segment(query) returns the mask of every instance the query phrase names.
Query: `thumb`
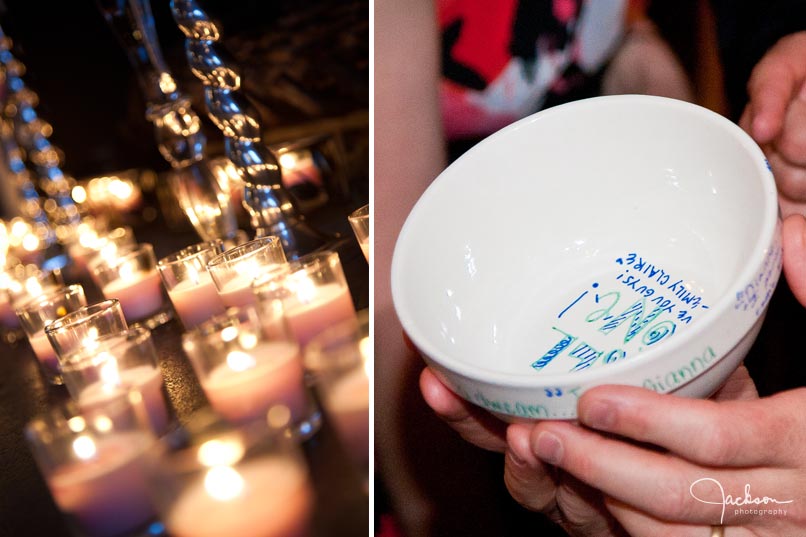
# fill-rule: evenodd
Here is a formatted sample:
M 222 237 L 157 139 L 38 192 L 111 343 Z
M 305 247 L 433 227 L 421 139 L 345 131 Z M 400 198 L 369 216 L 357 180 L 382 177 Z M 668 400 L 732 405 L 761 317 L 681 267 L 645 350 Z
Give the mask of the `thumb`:
M 783 268 L 785 277 L 793 294 L 802 305 L 806 306 L 806 218 L 798 214 L 794 214 L 784 219 L 782 230 L 783 252 Z

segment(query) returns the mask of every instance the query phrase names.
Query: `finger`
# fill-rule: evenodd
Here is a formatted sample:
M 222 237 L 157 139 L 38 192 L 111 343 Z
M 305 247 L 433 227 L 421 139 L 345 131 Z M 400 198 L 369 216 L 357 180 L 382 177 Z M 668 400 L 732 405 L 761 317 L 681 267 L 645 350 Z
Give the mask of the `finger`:
M 789 162 L 798 166 L 806 166 L 806 99 L 797 98 L 792 100 L 786 110 L 781 133 L 774 143 L 776 150 Z
M 745 105 L 745 107 L 739 119 L 738 124 L 744 131 L 752 137 L 752 120 L 753 116 L 751 104 Z M 762 150 L 764 150 L 764 146 L 762 144 Z M 766 156 L 766 150 L 765 153 Z
M 718 401 L 747 400 L 754 400 L 759 398 L 757 389 L 746 367 L 742 365 L 735 370 L 723 385 L 712 397 L 713 400 Z
M 787 71 L 777 66 L 766 66 L 759 64 L 756 69 L 763 68 L 758 74 L 755 70 L 748 86 L 750 98 L 748 123 L 749 127 L 748 132 L 758 143 L 763 144 L 770 142 L 776 138 L 782 131 L 787 106 L 794 93 L 794 81 Z
M 792 215 L 784 220 L 782 230 L 783 252 L 783 271 L 788 284 L 793 294 L 802 305 L 806 306 L 806 218 L 800 215 Z
M 545 464 L 536 457 L 530 446 L 530 435 L 533 425 L 517 424 L 510 426 L 507 431 L 507 441 L 509 448 L 505 462 L 505 482 L 512 497 L 527 509 L 544 513 L 554 522 L 560 524 L 572 535 L 606 535 L 611 520 L 604 507 L 601 493 L 566 473 L 559 475 L 556 469 Z
M 778 404 L 781 396 L 751 401 L 734 401 L 718 402 L 658 394 L 647 389 L 625 386 L 603 386 L 592 389 L 581 397 L 578 406 L 580 421 L 593 428 L 665 448 L 693 462 L 711 466 L 745 466 L 756 465 L 783 466 L 792 462 L 792 448 L 785 442 L 796 438 L 797 418 L 786 405 Z
M 687 464 L 668 455 L 651 452 L 623 442 L 606 438 L 594 432 L 568 423 L 558 422 L 542 422 L 533 429 L 530 439 L 532 449 L 537 457 L 568 472 L 588 485 L 599 489 L 606 495 L 611 496 L 656 516 L 667 517 L 673 513 L 678 513 L 685 504 L 690 510 L 685 516 L 695 516 L 694 509 L 700 507 L 690 502 L 684 502 L 684 492 L 688 491 L 690 484 L 686 479 Z M 658 472 L 646 473 L 648 468 L 659 468 Z M 706 513 L 701 512 L 696 515 L 703 519 Z
M 438 379 L 429 368 L 425 368 L 420 377 L 420 386 L 421 392 L 426 402 L 438 416 L 469 442 L 481 448 L 493 451 L 503 452 L 506 448 L 506 424 L 485 411 L 457 396 Z
M 738 510 L 728 510 L 728 506 L 735 507 L 728 498 L 743 498 L 745 489 L 753 497 L 744 504 L 752 503 L 755 497 L 779 498 L 779 505 L 791 505 L 803 487 L 790 468 L 785 470 L 761 467 L 730 470 L 699 467 L 668 453 L 660 453 L 618 440 L 604 437 L 593 431 L 564 422 L 541 422 L 533 429 L 530 440 L 535 455 L 543 461 L 568 472 L 588 485 L 657 519 L 692 524 L 742 523 L 751 518 L 753 514 Z
M 806 200 L 800 201 L 791 200 L 783 196 L 779 193 L 779 205 L 782 218 L 786 218 L 793 215 L 806 215 Z
M 505 471 L 504 478 L 507 488 L 514 499 L 527 509 L 544 513 L 557 523 L 561 522 L 561 517 L 557 509 L 555 498 L 557 484 L 553 475 L 553 469 L 546 465 L 536 457 L 530 448 L 530 436 L 531 426 L 524 424 L 509 425 L 506 436 L 508 446 L 505 459 Z
M 659 520 L 624 503 L 611 498 L 605 498 L 605 504 L 607 509 L 628 533 L 631 537 L 654 537 L 662 535 L 666 537 L 691 537 L 695 536 L 708 537 L 711 533 L 711 526 L 693 525 Z
M 780 152 L 771 149 L 771 146 L 766 146 L 766 153 L 767 159 L 772 170 L 779 193 L 782 196 L 792 200 L 802 202 L 806 201 L 806 167 L 801 166 L 786 159 Z
M 777 137 L 782 129 L 787 106 L 799 90 L 806 74 L 806 70 L 796 59 L 802 58 L 802 39 L 785 39 L 778 42 L 761 60 L 752 71 L 748 84 L 748 94 L 750 99 L 751 117 L 750 133 L 760 143 L 766 143 Z

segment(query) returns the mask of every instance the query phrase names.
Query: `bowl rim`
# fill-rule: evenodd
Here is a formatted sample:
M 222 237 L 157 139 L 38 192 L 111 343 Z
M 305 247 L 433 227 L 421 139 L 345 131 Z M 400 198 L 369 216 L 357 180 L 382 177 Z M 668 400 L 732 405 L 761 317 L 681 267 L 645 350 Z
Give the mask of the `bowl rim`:
M 780 221 L 775 181 L 765 155 L 753 139 L 735 123 L 720 114 L 699 105 L 671 98 L 642 95 L 612 95 L 582 99 L 543 110 L 515 122 L 487 137 L 454 162 L 459 162 L 480 149 L 552 115 L 564 113 L 577 108 L 607 106 L 611 103 L 671 108 L 700 117 L 719 128 L 736 141 L 755 163 L 755 169 L 764 197 L 762 220 L 763 224 L 751 249 L 752 253 L 736 276 L 731 281 L 718 301 L 710 307 L 709 314 L 700 319 L 694 326 L 662 345 L 646 351 L 633 359 L 616 362 L 605 367 L 597 367 L 574 372 L 528 375 L 523 373 L 505 372 L 479 367 L 451 356 L 432 345 L 416 327 L 416 323 L 409 312 L 404 311 L 402 275 L 405 271 L 402 266 L 406 242 L 414 221 L 433 195 L 436 186 L 455 165 L 450 163 L 431 183 L 417 201 L 404 222 L 396 241 L 391 266 L 391 287 L 394 309 L 405 332 L 417 349 L 430 361 L 453 373 L 482 384 L 523 388 L 538 388 L 557 385 L 584 385 L 610 379 L 617 382 L 617 374 L 645 367 L 663 357 L 685 349 L 688 344 L 719 323 L 721 316 L 732 308 L 736 300 L 735 288 L 752 281 L 775 246 L 775 238 Z M 732 349 L 743 333 L 724 346 Z M 708 371 L 709 367 L 699 372 L 693 379 Z M 722 359 L 724 352 L 713 363 Z

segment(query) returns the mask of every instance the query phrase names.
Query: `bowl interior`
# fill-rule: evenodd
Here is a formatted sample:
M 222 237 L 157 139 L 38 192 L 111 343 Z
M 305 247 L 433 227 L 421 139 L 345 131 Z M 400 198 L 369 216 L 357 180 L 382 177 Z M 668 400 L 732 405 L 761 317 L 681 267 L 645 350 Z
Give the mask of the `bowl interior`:
M 448 363 L 471 365 L 474 369 L 518 374 L 561 374 L 637 357 L 695 330 L 722 307 L 729 307 L 741 275 L 766 246 L 761 235 L 775 216 L 775 192 L 759 150 L 735 125 L 702 108 L 666 99 L 631 96 L 590 99 L 538 113 L 486 139 L 446 169 L 424 194 L 408 218 L 396 245 L 391 276 L 395 307 L 406 331 L 425 353 Z

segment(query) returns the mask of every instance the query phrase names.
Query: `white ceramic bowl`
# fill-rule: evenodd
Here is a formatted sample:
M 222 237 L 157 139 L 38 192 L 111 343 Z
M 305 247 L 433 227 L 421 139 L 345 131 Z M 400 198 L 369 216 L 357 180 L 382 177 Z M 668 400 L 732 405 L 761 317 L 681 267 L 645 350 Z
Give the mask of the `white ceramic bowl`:
M 625 384 L 701 398 L 716 390 L 743 359 L 758 332 L 781 270 L 781 241 L 775 183 L 761 150 L 738 126 L 709 110 L 677 100 L 643 96 L 615 96 L 589 99 L 549 109 L 515 123 L 478 144 L 449 167 L 428 188 L 409 215 L 396 244 L 392 266 L 392 291 L 396 310 L 406 332 L 442 380 L 463 397 L 504 417 L 540 419 L 575 418 L 577 398 L 588 388 L 602 384 Z

